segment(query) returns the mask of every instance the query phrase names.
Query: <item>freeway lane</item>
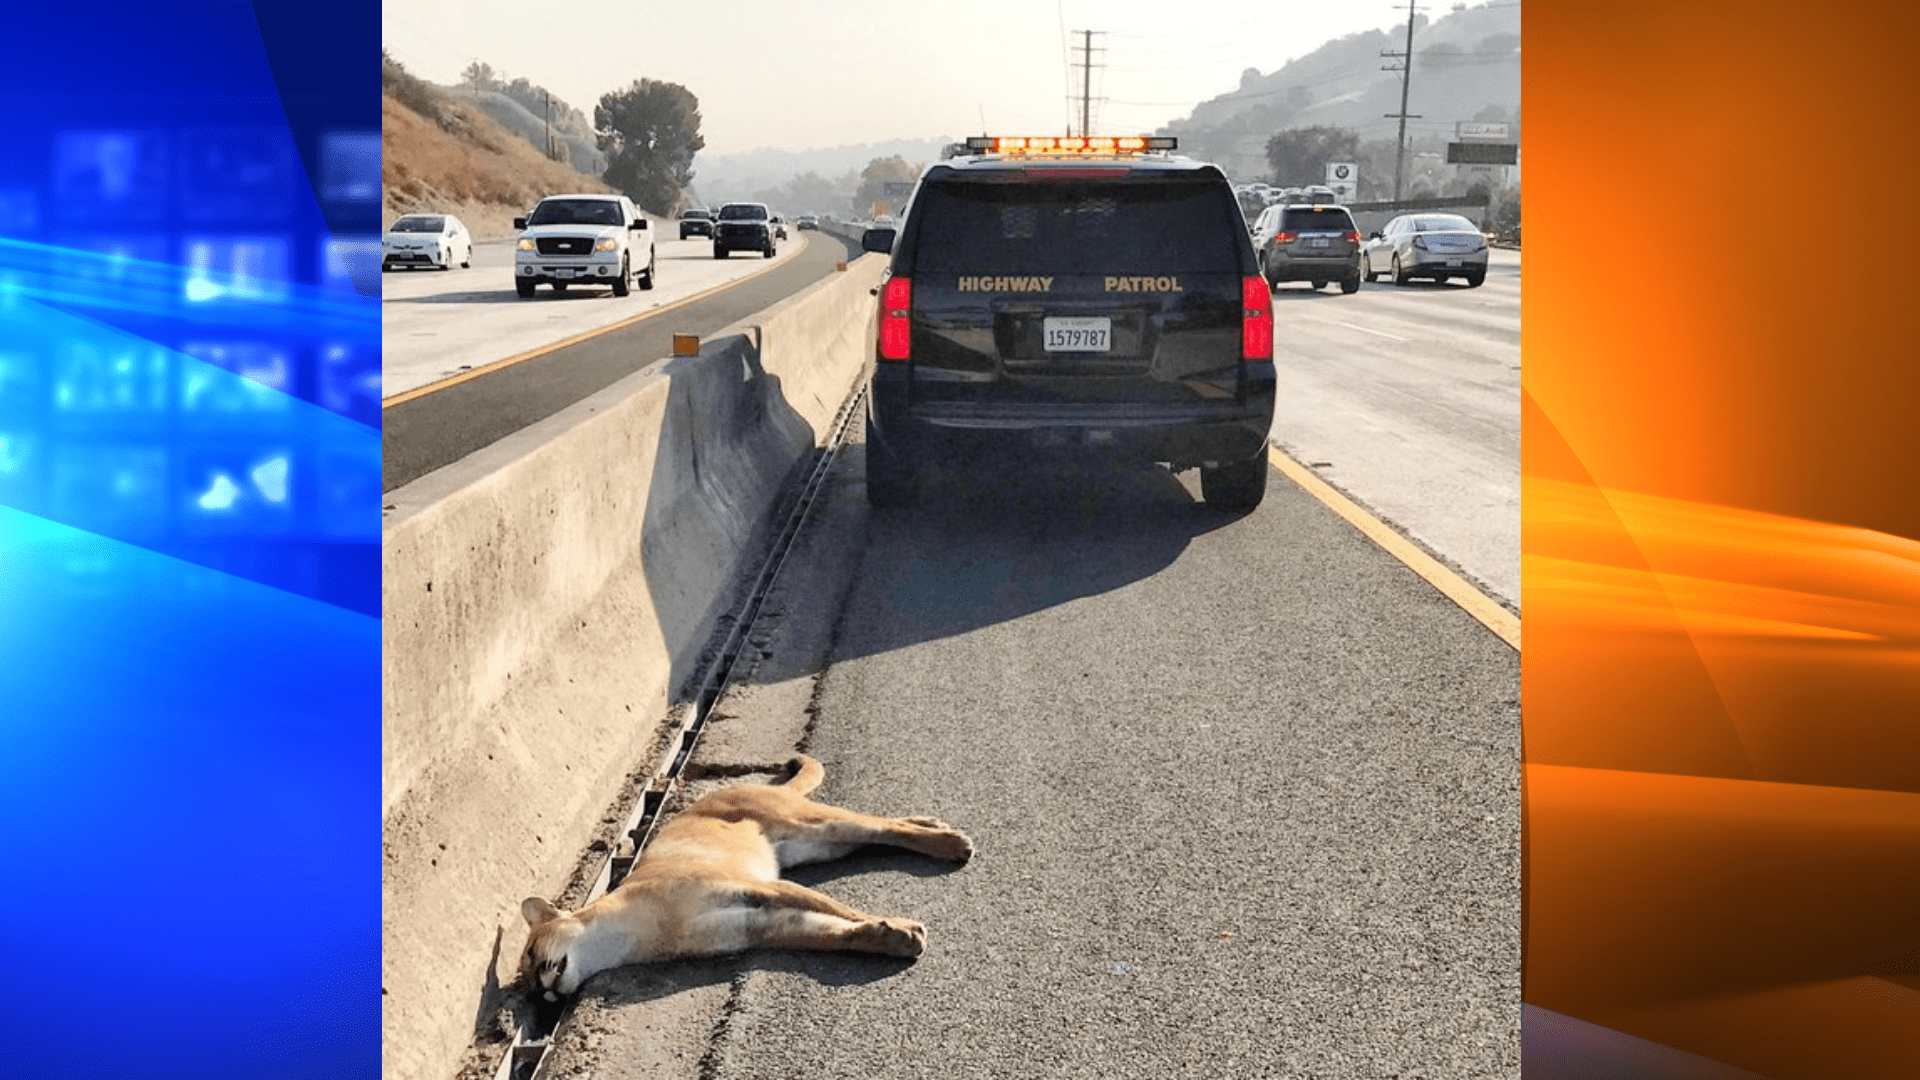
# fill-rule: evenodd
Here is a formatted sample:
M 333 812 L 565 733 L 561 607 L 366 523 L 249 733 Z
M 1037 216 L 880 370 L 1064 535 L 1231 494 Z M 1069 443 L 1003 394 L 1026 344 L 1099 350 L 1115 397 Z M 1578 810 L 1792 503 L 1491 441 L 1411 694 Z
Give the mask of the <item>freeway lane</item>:
M 658 1077 L 1517 1077 L 1519 1068 L 1519 656 L 1280 474 L 1259 511 L 1237 520 L 1198 507 L 1192 474 L 1006 475 L 977 469 L 931 485 L 929 504 L 875 515 L 863 506 L 859 449 L 838 462 L 826 503 L 768 606 L 778 628 L 759 641 L 771 655 L 722 704 L 697 760 L 721 774 L 772 761 L 800 744 L 827 764 L 823 799 L 871 811 L 936 814 L 971 833 L 979 854 L 957 871 L 910 856 L 877 852 L 793 875 L 861 908 L 924 920 L 930 948 L 916 963 L 778 951 L 612 972 L 591 984 L 555 1051 L 549 1076 Z
M 860 254 L 829 234 L 811 231 L 803 248 L 789 240 L 773 267 L 736 284 L 618 330 L 385 407 L 382 415 L 383 491 L 390 491 L 546 417 L 670 353 L 673 333 L 709 334 L 763 310 L 834 271 L 836 263 Z M 520 301 L 504 276 L 489 279 L 515 316 L 540 318 L 544 324 L 533 338 L 516 325 L 507 344 L 474 343 L 471 362 L 476 366 L 642 312 L 649 294 L 636 290 L 625 300 L 611 298 L 607 289 L 575 289 L 560 297 L 543 288 L 535 299 Z M 713 261 L 709 244 L 697 240 L 663 241 L 658 246 L 663 286 L 683 262 L 714 270 L 759 268 L 762 260 L 741 255 Z M 483 272 L 477 253 L 475 269 L 442 273 L 412 272 L 387 274 L 397 288 L 433 287 L 411 279 L 450 280 Z M 402 340 L 416 313 L 408 312 L 404 321 L 391 319 L 382 330 L 396 352 L 405 355 L 409 347 Z M 548 314 L 567 314 L 584 311 L 578 322 L 547 323 Z M 388 314 L 409 303 L 402 297 L 385 301 Z
M 1495 249 L 1484 286 L 1369 283 L 1351 297 L 1285 284 L 1275 292 L 1280 392 L 1273 441 L 1459 568 L 1517 611 L 1520 603 L 1520 253 Z
M 476 244 L 470 269 L 393 271 L 383 274 L 383 399 L 391 399 L 500 360 L 651 312 L 788 262 L 806 247 L 805 236 L 781 243 L 775 260 L 741 254 L 714 260 L 709 241 L 697 238 L 678 241 L 675 222 L 657 223 L 657 286 L 651 290 L 634 289 L 627 298 L 614 298 L 608 285 L 582 285 L 560 295 L 541 287 L 534 299 L 522 300 L 513 289 L 514 244 L 506 241 Z

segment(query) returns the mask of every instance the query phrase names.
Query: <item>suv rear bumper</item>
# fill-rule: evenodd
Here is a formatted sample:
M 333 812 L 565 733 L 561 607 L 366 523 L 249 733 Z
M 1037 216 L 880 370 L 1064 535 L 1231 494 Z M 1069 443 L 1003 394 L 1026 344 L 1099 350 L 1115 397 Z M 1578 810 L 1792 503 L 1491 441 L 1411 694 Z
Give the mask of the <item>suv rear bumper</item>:
M 692 236 L 712 237 L 713 233 L 712 223 L 702 221 L 688 221 L 680 223 L 679 234 L 680 239 L 686 239 Z
M 1346 255 L 1329 258 L 1305 258 L 1290 256 L 1276 256 L 1269 264 L 1268 280 L 1272 282 L 1293 282 L 1310 280 L 1327 281 L 1341 280 L 1358 276 L 1362 267 L 1358 251 Z
M 1275 368 L 1271 362 L 1245 364 L 1242 394 L 1222 402 L 1198 400 L 1182 404 L 1012 404 L 912 403 L 908 366 L 888 362 L 876 366 L 869 398 L 870 431 L 901 462 L 956 461 L 987 454 L 1047 454 L 1092 453 L 1168 464 L 1176 468 L 1253 459 L 1265 453 L 1275 410 Z

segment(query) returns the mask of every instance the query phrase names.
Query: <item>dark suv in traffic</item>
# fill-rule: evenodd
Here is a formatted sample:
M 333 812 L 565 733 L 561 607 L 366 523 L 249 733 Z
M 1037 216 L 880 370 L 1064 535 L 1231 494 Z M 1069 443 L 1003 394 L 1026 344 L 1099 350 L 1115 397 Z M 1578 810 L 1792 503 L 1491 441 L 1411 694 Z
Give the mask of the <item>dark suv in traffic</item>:
M 1268 207 L 1252 225 L 1252 236 L 1265 277 L 1275 286 L 1289 282 L 1306 281 L 1316 290 L 1337 281 L 1343 294 L 1357 293 L 1361 285 L 1361 240 L 1350 212 L 1344 207 L 1324 202 L 1309 204 L 1287 203 Z
M 679 220 L 679 238 L 683 240 L 696 236 L 711 237 L 713 230 L 712 211 L 705 208 L 696 207 L 685 210 L 681 213 Z
M 862 247 L 892 253 L 881 285 L 876 354 L 867 413 L 867 493 L 877 507 L 911 499 L 924 466 L 983 454 L 1064 455 L 1077 451 L 1198 469 L 1206 504 L 1246 512 L 1262 501 L 1267 478 L 1266 450 L 1275 407 L 1272 305 L 1231 186 L 1218 167 L 1170 155 L 1173 139 L 997 140 L 969 139 L 968 153 L 926 168 L 899 226 L 870 230 Z

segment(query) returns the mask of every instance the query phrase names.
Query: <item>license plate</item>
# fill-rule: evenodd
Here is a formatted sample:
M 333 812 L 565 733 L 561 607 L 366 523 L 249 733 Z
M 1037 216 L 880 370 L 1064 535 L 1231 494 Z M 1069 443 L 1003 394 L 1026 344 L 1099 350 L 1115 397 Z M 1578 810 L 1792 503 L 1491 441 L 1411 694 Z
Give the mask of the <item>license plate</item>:
M 576 275 L 576 270 L 572 268 L 556 268 L 553 272 L 556 277 L 563 278 L 570 278 Z
M 1462 265 L 1462 260 L 1458 259 L 1446 260 L 1446 266 L 1450 267 L 1457 267 Z
M 1316 238 L 1312 240 L 1311 245 L 1314 248 L 1325 248 L 1330 244 L 1327 238 Z
M 1111 320 L 1106 317 L 1047 317 L 1043 322 L 1044 350 L 1050 352 L 1105 352 L 1110 350 Z

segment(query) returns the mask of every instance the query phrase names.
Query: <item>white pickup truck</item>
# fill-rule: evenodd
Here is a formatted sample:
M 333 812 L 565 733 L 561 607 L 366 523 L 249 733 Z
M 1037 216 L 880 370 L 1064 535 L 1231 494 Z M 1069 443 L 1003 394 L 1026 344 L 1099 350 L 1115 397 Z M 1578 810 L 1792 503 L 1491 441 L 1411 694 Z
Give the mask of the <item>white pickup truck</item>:
M 627 196 L 613 194 L 567 194 L 544 197 L 526 217 L 514 219 L 514 228 L 521 230 L 515 253 L 515 288 L 521 299 L 533 297 L 536 285 L 547 284 L 560 293 L 572 285 L 610 285 L 614 296 L 627 296 L 634 281 L 645 291 L 654 287 L 655 247 L 652 225 Z

